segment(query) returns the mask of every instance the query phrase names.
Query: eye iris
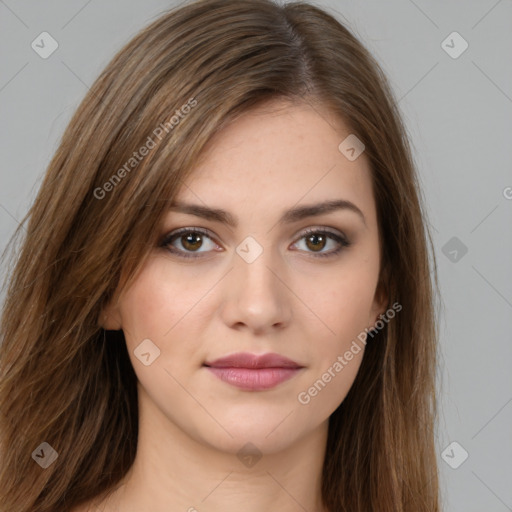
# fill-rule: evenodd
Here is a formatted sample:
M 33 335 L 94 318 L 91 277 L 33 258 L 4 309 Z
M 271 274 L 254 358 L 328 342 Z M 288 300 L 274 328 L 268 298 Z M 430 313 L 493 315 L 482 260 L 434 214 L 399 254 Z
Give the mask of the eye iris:
M 191 231 L 180 236 L 181 241 L 182 245 L 186 250 L 191 251 L 195 251 L 201 247 L 203 243 L 202 237 L 201 233 Z M 306 244 L 308 248 L 315 252 L 320 252 L 325 248 L 326 242 L 328 237 L 321 233 L 312 233 L 306 237 Z
M 313 251 L 317 252 L 318 250 L 322 250 L 325 246 L 326 241 L 326 237 L 324 235 L 320 234 L 310 234 L 306 239 L 306 241 L 308 248 L 313 249 Z M 314 244 L 311 247 L 310 243 Z M 320 246 L 317 244 L 320 243 Z
M 200 234 L 191 232 L 186 234 L 181 237 L 183 247 L 188 250 L 195 250 L 201 247 L 202 243 L 202 237 Z

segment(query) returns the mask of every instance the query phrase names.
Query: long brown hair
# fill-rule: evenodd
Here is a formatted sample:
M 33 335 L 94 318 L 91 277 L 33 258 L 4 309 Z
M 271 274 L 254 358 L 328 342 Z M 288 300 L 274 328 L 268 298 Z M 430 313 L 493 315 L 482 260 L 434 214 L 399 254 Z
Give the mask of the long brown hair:
M 323 10 L 303 2 L 278 5 L 268 0 L 201 0 L 167 12 L 142 31 L 116 55 L 91 88 L 66 129 L 35 200 L 11 242 L 23 235 L 19 250 L 14 251 L 0 327 L 0 512 L 63 512 L 114 488 L 130 468 L 136 453 L 138 422 L 136 377 L 128 355 L 122 331 L 105 331 L 98 325 L 101 308 L 134 279 L 158 237 L 158 223 L 210 139 L 230 121 L 266 101 L 279 98 L 328 106 L 365 145 L 365 154 L 370 163 L 381 238 L 383 242 L 382 279 L 391 304 L 398 302 L 403 310 L 368 342 L 359 373 L 347 397 L 331 416 L 322 481 L 323 502 L 330 511 L 439 512 L 438 478 L 434 439 L 436 412 L 435 379 L 438 336 L 434 293 L 437 289 L 434 255 L 420 188 L 407 136 L 394 96 L 377 62 L 345 26 Z M 45 470 L 36 463 L 33 453 L 45 441 L 59 454 Z

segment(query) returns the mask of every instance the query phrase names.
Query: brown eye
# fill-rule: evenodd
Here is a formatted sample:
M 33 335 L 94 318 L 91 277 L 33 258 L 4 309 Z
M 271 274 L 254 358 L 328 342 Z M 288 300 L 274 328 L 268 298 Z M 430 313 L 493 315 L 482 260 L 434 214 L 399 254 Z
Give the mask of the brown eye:
M 161 243 L 161 246 L 165 248 L 172 253 L 182 257 L 197 257 L 202 256 L 218 247 L 211 237 L 208 233 L 199 228 L 184 228 L 167 235 Z
M 180 236 L 182 246 L 187 250 L 194 251 L 200 248 L 202 244 L 202 235 L 195 232 L 191 232 L 187 234 Z
M 306 237 L 306 246 L 315 252 L 320 251 L 326 246 L 327 239 L 324 234 L 320 233 L 314 233 Z
M 316 257 L 328 257 L 335 256 L 340 253 L 343 249 L 349 247 L 351 244 L 343 234 L 329 231 L 325 229 L 312 228 L 303 233 L 299 239 L 294 245 L 298 247 L 301 251 L 312 254 Z

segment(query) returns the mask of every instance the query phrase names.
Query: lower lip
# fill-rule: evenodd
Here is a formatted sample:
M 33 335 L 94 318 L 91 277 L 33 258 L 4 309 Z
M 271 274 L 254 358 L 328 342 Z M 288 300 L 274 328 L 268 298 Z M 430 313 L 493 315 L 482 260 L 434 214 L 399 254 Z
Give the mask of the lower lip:
M 221 380 L 242 389 L 256 391 L 270 389 L 291 378 L 299 372 L 302 368 L 266 368 L 254 369 L 230 367 L 228 368 L 206 367 L 209 370 Z

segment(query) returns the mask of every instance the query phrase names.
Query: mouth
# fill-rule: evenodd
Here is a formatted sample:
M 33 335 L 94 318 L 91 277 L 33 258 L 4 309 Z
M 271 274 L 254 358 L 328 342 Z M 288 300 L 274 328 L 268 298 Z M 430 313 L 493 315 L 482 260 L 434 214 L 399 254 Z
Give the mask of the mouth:
M 203 366 L 221 380 L 238 388 L 251 391 L 260 391 L 270 389 L 275 387 L 281 383 L 297 375 L 304 367 L 298 363 L 290 359 L 278 354 L 272 354 L 258 355 L 246 353 L 238 353 L 209 362 L 205 362 Z
M 221 368 L 204 366 L 217 377 L 223 381 L 244 390 L 259 391 L 270 389 L 275 387 L 279 384 L 293 377 L 301 371 L 301 368 L 262 368 L 258 369 L 238 368 Z

